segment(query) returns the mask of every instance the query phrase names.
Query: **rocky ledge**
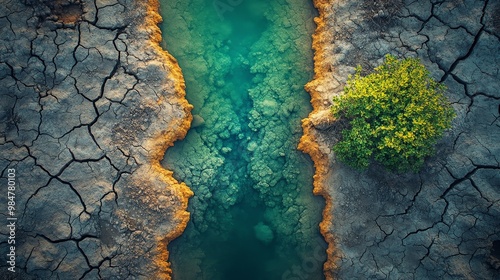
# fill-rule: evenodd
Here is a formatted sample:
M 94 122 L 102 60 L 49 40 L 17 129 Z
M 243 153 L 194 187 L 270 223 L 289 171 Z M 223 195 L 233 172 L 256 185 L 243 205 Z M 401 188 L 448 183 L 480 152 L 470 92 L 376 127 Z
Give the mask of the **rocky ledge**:
M 15 218 L 15 273 L 5 273 L 11 264 L 1 261 L 2 275 L 15 279 L 169 279 L 167 243 L 182 232 L 188 220 L 187 199 L 193 194 L 185 185 L 177 182 L 159 163 L 167 147 L 185 135 L 191 120 L 191 106 L 184 100 L 184 82 L 176 61 L 159 47 L 160 36 L 157 0 L 143 1 L 121 0 L 26 0 L 22 1 L 4 1 L 0 7 L 0 96 L 0 138 L 2 186 L 7 186 L 7 177 L 15 170 L 15 197 L 9 200 L 6 189 L 0 197 L 3 218 Z M 2 226 L 0 249 L 4 257 L 13 250 L 7 238 L 13 234 L 6 226 Z M 10 213 L 4 211 L 9 201 L 15 201 L 15 209 Z
M 321 229 L 329 244 L 329 260 L 324 266 L 327 279 L 499 279 L 500 224 L 500 92 L 500 3 L 496 1 L 449 0 L 445 1 L 420 0 L 356 1 L 316 0 L 315 4 L 320 14 L 317 20 L 318 27 L 314 36 L 315 62 L 315 79 L 306 86 L 311 95 L 314 111 L 303 123 L 305 134 L 300 148 L 310 153 L 316 165 L 315 192 L 324 196 L 328 202 Z M 428 159 L 422 171 L 416 174 L 393 174 L 376 165 L 361 173 L 337 162 L 331 148 L 341 135 L 328 112 L 333 95 L 340 94 L 347 78 L 357 64 L 369 70 L 380 64 L 387 53 L 402 57 L 419 57 L 436 78 L 448 87 L 447 94 L 457 114 L 453 127 L 438 145 L 436 155 Z

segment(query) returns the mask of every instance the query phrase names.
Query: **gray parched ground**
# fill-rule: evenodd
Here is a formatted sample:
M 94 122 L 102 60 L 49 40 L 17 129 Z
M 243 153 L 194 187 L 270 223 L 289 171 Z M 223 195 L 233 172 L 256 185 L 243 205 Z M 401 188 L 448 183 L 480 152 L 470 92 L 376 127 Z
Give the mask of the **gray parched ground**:
M 163 55 L 153 45 L 149 37 L 158 33 L 159 29 L 145 26 L 148 1 L 111 0 L 103 1 L 1 0 L 0 5 L 0 167 L 1 177 L 0 278 L 27 279 L 122 279 L 153 278 L 162 271 L 153 260 L 158 258 L 158 241 L 174 229 L 179 223 L 173 215 L 183 207 L 178 193 L 166 183 L 162 175 L 152 170 L 162 157 L 158 150 L 166 148 L 165 143 L 170 131 L 180 131 L 178 123 L 174 122 L 186 116 L 186 112 L 178 103 L 178 94 Z M 15 169 L 16 177 L 15 201 L 16 233 L 16 274 L 7 273 L 6 254 L 11 250 L 6 238 L 10 233 L 7 227 L 7 183 L 8 169 Z M 149 21 L 154 23 L 154 15 L 149 14 Z
M 371 70 L 381 63 L 385 54 L 390 53 L 400 57 L 419 57 L 430 70 L 433 77 L 448 87 L 447 94 L 457 114 L 452 129 L 437 146 L 437 155 L 427 160 L 423 171 L 417 174 L 392 174 L 375 165 L 365 172 L 355 171 L 336 161 L 330 152 L 331 166 L 327 184 L 334 201 L 332 233 L 336 236 L 339 261 L 338 270 L 332 273 L 336 279 L 499 279 L 500 223 L 500 27 L 499 21 L 500 1 L 480 1 L 458 0 L 437 1 L 425 0 L 404 1 L 400 0 L 374 1 L 364 0 L 359 1 L 335 1 L 327 13 L 327 21 L 333 40 L 324 45 L 332 55 L 325 60 L 331 70 L 328 80 L 320 81 L 318 88 L 325 98 L 325 111 L 332 95 L 340 93 L 347 76 L 357 64 Z M 333 127 L 321 127 L 318 131 L 326 153 L 339 136 Z

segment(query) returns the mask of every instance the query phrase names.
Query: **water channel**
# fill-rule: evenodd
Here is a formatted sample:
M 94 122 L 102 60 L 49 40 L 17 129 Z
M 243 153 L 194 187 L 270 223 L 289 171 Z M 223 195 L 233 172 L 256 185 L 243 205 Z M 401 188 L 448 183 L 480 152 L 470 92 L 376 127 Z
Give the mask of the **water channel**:
M 190 221 L 184 233 L 169 245 L 174 280 L 212 279 L 323 279 L 322 266 L 326 259 L 325 244 L 319 232 L 319 224 L 324 203 L 321 197 L 312 196 L 313 165 L 309 157 L 296 149 L 302 131 L 300 122 L 311 110 L 309 94 L 302 88 L 313 76 L 313 54 L 311 48 L 311 36 L 315 27 L 313 19 L 317 12 L 309 0 L 161 0 L 162 29 L 165 47 L 178 61 L 185 77 L 187 100 L 194 105 L 192 127 L 184 140 L 176 142 L 174 147 L 169 148 L 162 163 L 168 170 L 173 170 L 175 178 L 186 183 L 196 193 L 189 201 Z

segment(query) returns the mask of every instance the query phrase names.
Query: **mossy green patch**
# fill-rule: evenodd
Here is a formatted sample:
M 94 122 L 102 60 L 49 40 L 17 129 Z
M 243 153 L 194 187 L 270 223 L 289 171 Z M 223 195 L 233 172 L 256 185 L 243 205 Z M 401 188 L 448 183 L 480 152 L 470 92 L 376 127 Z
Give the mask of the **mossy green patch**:
M 374 72 L 366 76 L 361 76 L 361 70 L 359 66 L 355 75 L 350 77 L 342 95 L 335 97 L 332 112 L 340 121 L 348 123 L 349 128 L 342 131 L 342 140 L 332 148 L 339 159 L 356 168 L 367 168 L 372 159 L 393 170 L 399 171 L 418 170 L 422 167 L 425 157 L 432 155 L 434 151 L 433 147 L 445 130 L 451 127 L 451 122 L 455 114 L 451 105 L 444 95 L 445 87 L 431 78 L 430 73 L 418 59 L 410 58 L 399 60 L 395 56 L 387 55 L 383 64 L 376 68 Z

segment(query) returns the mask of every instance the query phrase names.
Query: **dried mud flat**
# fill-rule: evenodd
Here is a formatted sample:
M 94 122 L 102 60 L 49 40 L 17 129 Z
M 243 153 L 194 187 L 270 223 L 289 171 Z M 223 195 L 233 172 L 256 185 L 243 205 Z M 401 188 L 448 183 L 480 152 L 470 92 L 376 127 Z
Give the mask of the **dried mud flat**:
M 330 243 L 330 262 L 325 266 L 327 277 L 342 279 L 370 278 L 377 279 L 493 279 L 498 277 L 498 256 L 494 252 L 493 242 L 500 239 L 500 151 L 499 90 L 500 41 L 499 3 L 495 1 L 389 1 L 314 1 L 321 15 L 315 39 L 316 78 L 307 87 L 314 97 L 315 111 L 304 124 L 320 145 L 305 141 L 303 145 L 314 146 L 319 174 L 316 178 L 317 192 L 331 198 L 322 228 Z M 185 185 L 178 183 L 158 164 L 166 148 L 186 133 L 190 120 L 190 107 L 184 100 L 184 82 L 175 61 L 159 48 L 157 3 L 126 0 L 90 1 L 26 1 L 4 1 L 0 7 L 0 96 L 0 139 L 2 182 L 7 182 L 8 169 L 16 169 L 16 272 L 13 279 L 84 279 L 169 278 L 166 243 L 181 232 L 187 220 L 186 203 L 191 193 Z M 428 160 L 425 169 L 418 174 L 394 175 L 376 166 L 360 173 L 336 162 L 329 149 L 339 135 L 327 113 L 332 95 L 340 93 L 347 76 L 358 63 L 369 69 L 378 64 L 386 53 L 404 56 L 418 56 L 430 68 L 435 78 L 444 82 L 457 113 L 453 128 L 439 144 L 436 156 Z M 0 254 L 9 254 L 8 229 L 1 227 Z M 0 207 L 8 204 L 7 194 L 0 196 Z M 7 269 L 7 263 L 1 262 L 0 269 Z
M 320 144 L 318 148 L 328 160 L 329 168 L 321 173 L 318 179 L 322 193 L 331 198 L 333 207 L 326 214 L 333 218 L 325 223 L 326 233 L 334 242 L 330 263 L 325 266 L 327 277 L 341 279 L 493 279 L 499 278 L 500 200 L 500 65 L 500 27 L 498 15 L 500 5 L 499 1 L 435 1 L 421 0 L 413 1 L 392 0 L 384 1 L 316 1 L 322 19 L 316 35 L 316 79 L 306 87 L 316 95 L 315 105 L 316 111 L 309 117 L 309 126 Z M 387 52 L 402 57 L 419 57 L 432 73 L 433 77 L 447 85 L 447 94 L 457 114 L 452 129 L 438 145 L 436 156 L 427 160 L 423 171 L 417 174 L 392 174 L 375 165 L 364 172 L 355 171 L 336 161 L 330 149 L 340 135 L 331 119 L 325 117 L 333 95 L 340 93 L 348 75 L 358 64 L 369 70 L 380 63 Z
M 8 263 L 1 261 L 2 275 L 16 279 L 107 279 L 168 278 L 170 272 L 167 262 L 166 242 L 182 232 L 188 218 L 186 207 L 191 192 L 185 185 L 177 183 L 159 164 L 167 147 L 186 133 L 191 117 L 189 112 L 191 108 L 184 99 L 184 82 L 176 62 L 160 49 L 159 15 L 156 1 L 4 1 L 0 6 L 0 69 L 1 107 L 0 168 L 5 179 L 9 169 L 15 169 L 16 179 L 15 195 L 17 226 L 15 234 L 16 273 L 7 273 Z M 5 238 L 11 233 L 2 225 L 1 260 L 11 249 Z M 8 203 L 6 190 L 0 197 L 3 218 Z

